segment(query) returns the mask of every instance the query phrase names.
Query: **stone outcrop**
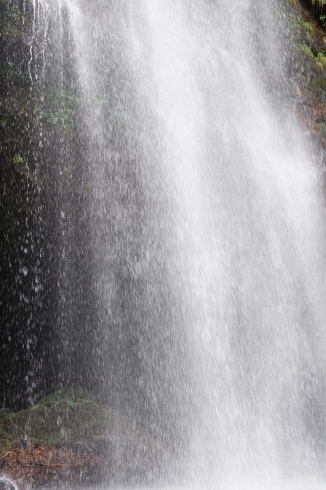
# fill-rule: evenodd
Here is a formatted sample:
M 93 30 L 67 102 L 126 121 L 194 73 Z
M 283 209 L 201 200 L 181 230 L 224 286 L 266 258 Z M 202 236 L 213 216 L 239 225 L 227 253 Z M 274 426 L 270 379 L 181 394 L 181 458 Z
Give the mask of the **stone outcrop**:
M 144 429 L 140 429 L 133 421 L 116 411 L 98 404 L 92 395 L 79 388 L 73 387 L 63 389 L 43 398 L 32 408 L 16 413 L 2 410 L 0 418 L 0 475 L 12 478 L 21 488 L 70 482 L 75 484 L 90 483 L 98 483 L 104 480 L 111 483 L 122 484 L 150 481 L 151 477 L 158 476 L 153 469 L 158 468 L 161 449 L 159 443 L 149 436 Z M 2 490 L 11 490 L 9 487 Z
M 316 144 L 322 149 L 326 149 L 326 32 L 322 13 L 323 9 L 316 9 L 316 5 L 306 2 L 302 3 L 306 5 L 297 6 L 294 21 L 293 49 L 291 65 L 292 81 L 292 94 L 298 116 L 308 135 L 312 140 Z

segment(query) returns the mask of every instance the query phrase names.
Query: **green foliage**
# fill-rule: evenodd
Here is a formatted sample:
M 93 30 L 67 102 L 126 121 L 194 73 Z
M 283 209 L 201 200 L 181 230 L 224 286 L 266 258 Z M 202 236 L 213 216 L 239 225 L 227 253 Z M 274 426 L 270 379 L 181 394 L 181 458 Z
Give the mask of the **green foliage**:
M 326 102 L 326 85 L 325 70 L 323 69 L 318 71 L 322 72 L 318 75 L 312 78 L 306 85 L 309 90 L 317 101 L 322 103 L 325 104 Z
M 303 53 L 309 58 L 315 61 L 317 68 L 322 71 L 326 69 L 326 57 L 324 51 L 319 51 L 315 57 L 315 55 L 312 50 L 308 45 L 304 43 L 299 45 Z
M 314 59 L 315 58 L 313 52 L 310 47 L 306 44 L 300 44 L 299 46 L 306 56 L 312 59 Z
M 324 4 L 324 0 L 312 0 L 312 5 L 317 8 L 321 10 L 323 9 Z
M 324 15 L 323 14 L 323 10 L 325 5 L 324 0 L 311 0 L 312 4 L 312 5 L 317 11 L 317 17 L 325 26 L 326 16 Z
M 320 70 L 324 70 L 326 67 L 326 58 L 325 54 L 321 51 L 320 51 L 315 58 L 316 63 L 318 67 Z
M 313 27 L 311 23 L 305 20 L 304 20 L 300 22 L 301 27 L 304 29 L 307 39 L 310 43 L 312 37 L 313 31 Z
M 325 91 L 326 89 L 326 79 L 321 76 L 317 76 L 310 84 L 311 89 L 315 91 Z
M 24 160 L 23 157 L 19 154 L 15 154 L 13 158 L 12 159 L 12 163 L 17 165 L 21 165 L 24 164 Z

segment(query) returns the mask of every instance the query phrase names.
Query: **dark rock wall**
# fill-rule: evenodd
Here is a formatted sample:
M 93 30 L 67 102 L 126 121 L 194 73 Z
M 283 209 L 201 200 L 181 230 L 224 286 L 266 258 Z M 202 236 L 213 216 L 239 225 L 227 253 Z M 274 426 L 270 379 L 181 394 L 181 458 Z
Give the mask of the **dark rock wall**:
M 160 232 L 154 238 L 149 222 L 157 219 L 153 202 L 158 199 L 160 183 L 158 178 L 155 196 L 143 188 L 140 151 L 130 154 L 128 149 L 136 147 L 129 134 L 125 119 L 125 106 L 132 107 L 133 87 L 122 59 L 118 55 L 109 65 L 106 60 L 113 58 L 111 51 L 120 47 L 100 39 L 107 50 L 97 68 L 106 84 L 103 91 L 109 102 L 109 110 L 105 111 L 105 146 L 92 153 L 75 72 L 74 53 L 65 12 L 61 11 L 60 23 L 54 12 L 44 20 L 41 15 L 33 25 L 34 11 L 23 10 L 23 3 L 2 1 L 0 16 L 2 34 L 0 40 L 1 57 L 5 65 L 0 74 L 0 168 L 1 267 L 0 343 L 2 360 L 0 370 L 0 405 L 15 411 L 30 405 L 46 394 L 64 385 L 80 385 L 99 396 L 101 401 L 125 413 L 131 413 L 154 434 L 165 434 L 165 442 L 173 440 L 177 415 L 173 413 L 177 391 L 171 383 L 171 370 L 180 371 L 179 363 L 172 361 L 177 355 L 180 334 L 172 311 L 167 276 L 168 264 L 154 257 L 147 276 L 134 274 L 133 265 L 143 260 L 147 249 L 156 239 L 159 257 L 163 256 Z M 97 210 L 90 195 L 90 179 L 87 168 L 105 167 L 104 203 L 99 200 Z M 108 278 L 115 294 L 109 319 L 105 310 L 107 305 L 98 296 L 100 274 Z M 109 258 L 94 258 L 94 247 L 107 247 Z M 128 224 L 118 219 L 119 212 L 128 217 Z M 165 290 L 158 290 L 160 281 L 166 285 Z M 108 158 L 109 149 L 116 157 Z M 164 332 L 154 331 L 164 325 Z M 47 34 L 46 43 L 43 37 L 45 27 Z M 101 214 L 106 213 L 105 226 Z
M 301 4 L 307 8 L 311 13 L 319 18 L 325 14 L 326 12 L 326 2 L 323 0 L 300 0 Z
M 78 96 L 70 67 L 71 53 L 67 47 L 65 60 L 54 59 L 55 50 L 46 62 L 42 49 L 46 49 L 41 38 L 44 31 L 43 18 L 38 19 L 39 30 L 33 23 L 34 13 L 29 3 L 1 0 L 0 5 L 0 143 L 0 208 L 1 230 L 0 336 L 1 356 L 0 379 L 0 404 L 16 410 L 34 402 L 39 397 L 66 383 L 90 385 L 94 383 L 94 377 L 86 371 L 84 357 L 89 357 L 93 347 L 92 336 L 92 292 L 84 285 L 89 283 L 89 251 L 84 240 L 88 225 L 86 216 L 87 203 L 82 183 L 84 177 L 78 163 L 83 152 L 82 129 L 77 137 L 78 113 Z M 53 40 L 57 34 L 55 26 L 50 23 L 48 27 L 49 40 Z M 64 36 L 59 42 L 66 43 Z
M 28 403 L 33 395 L 35 382 L 44 390 L 54 364 L 52 337 L 53 333 L 48 326 L 47 312 L 50 301 L 50 291 L 47 285 L 46 246 L 44 237 L 50 230 L 45 215 L 46 199 L 34 178 L 29 178 L 29 171 L 36 157 L 37 147 L 34 122 L 32 85 L 29 70 L 30 48 L 23 38 L 23 21 L 22 6 L 12 2 L 0 2 L 1 27 L 0 48 L 1 53 L 0 90 L 0 170 L 1 201 L 0 205 L 1 227 L 1 262 L 1 298 L 0 311 L 1 325 L 0 336 L 1 354 L 0 395 L 2 404 L 17 409 Z M 48 354 L 48 364 L 42 365 L 42 354 L 45 349 Z

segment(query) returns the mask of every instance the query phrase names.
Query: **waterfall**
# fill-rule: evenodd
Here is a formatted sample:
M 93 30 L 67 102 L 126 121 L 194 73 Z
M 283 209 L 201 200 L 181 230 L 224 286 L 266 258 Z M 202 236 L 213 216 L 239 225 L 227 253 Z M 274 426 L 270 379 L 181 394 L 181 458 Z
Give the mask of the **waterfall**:
M 59 316 L 83 322 L 80 307 L 87 297 L 94 311 L 85 329 L 93 328 L 96 340 L 87 376 L 92 371 L 103 400 L 133 415 L 170 449 L 164 474 L 173 480 L 216 488 L 290 483 L 316 483 L 326 475 L 323 466 L 326 441 L 325 428 L 325 218 L 321 171 L 316 154 L 297 121 L 288 96 L 286 36 L 288 27 L 282 1 L 260 2 L 249 0 L 93 0 L 36 0 L 35 12 L 42 7 L 45 15 L 52 15 L 52 37 L 62 39 L 68 24 L 69 68 L 64 67 L 64 51 L 55 59 L 63 77 L 69 72 L 80 101 L 77 125 L 80 144 L 78 161 L 68 162 L 76 176 L 61 182 L 62 220 L 66 220 L 61 246 L 66 270 Z M 82 190 L 84 211 L 63 190 L 77 182 Z M 73 259 L 77 240 L 86 262 L 81 279 Z M 73 336 L 63 321 L 59 329 L 70 358 Z M 44 57 L 65 44 L 46 47 Z M 87 223 L 80 232 L 75 213 Z
M 319 455 L 315 440 L 318 422 L 312 420 L 322 405 L 321 390 L 324 355 L 319 351 L 317 338 L 324 339 L 323 326 L 325 320 L 322 246 L 324 231 L 320 176 L 301 140 L 301 130 L 292 116 L 282 114 L 282 91 L 286 90 L 284 81 L 276 85 L 273 70 L 282 76 L 282 60 L 272 55 L 281 40 L 267 30 L 267 39 L 258 39 L 257 30 L 277 15 L 276 5 L 256 6 L 251 2 L 192 3 L 186 7 L 183 2 L 144 1 L 135 44 L 140 59 L 146 60 L 143 95 L 151 98 L 151 104 L 158 117 L 160 163 L 175 207 L 172 232 L 174 268 L 177 272 L 175 288 L 181 287 L 182 291 L 179 301 L 186 312 L 184 317 L 191 353 L 191 399 L 194 405 L 190 418 L 192 430 L 189 471 L 196 482 L 200 474 L 206 482 L 237 481 L 254 477 L 264 481 L 310 475 L 317 471 Z M 262 55 L 254 49 L 266 50 Z

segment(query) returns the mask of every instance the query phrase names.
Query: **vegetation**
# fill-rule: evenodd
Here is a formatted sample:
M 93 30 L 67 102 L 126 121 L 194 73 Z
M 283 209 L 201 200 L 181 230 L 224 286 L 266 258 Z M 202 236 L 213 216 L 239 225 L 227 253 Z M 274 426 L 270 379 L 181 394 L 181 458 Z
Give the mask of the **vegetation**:
M 10 451 L 0 451 L 0 457 L 2 461 L 2 470 L 6 476 L 24 487 L 27 483 L 29 488 L 33 486 L 39 487 L 48 486 L 52 482 L 56 484 L 64 482 L 69 482 L 75 485 L 79 483 L 88 482 L 92 480 L 97 480 L 96 473 L 104 462 L 105 464 L 105 458 L 93 453 L 85 451 L 81 451 L 75 452 L 68 449 L 63 450 L 40 443 L 30 443 L 26 448 L 16 448 Z
M 325 52 L 323 51 L 319 51 L 316 56 L 315 59 L 316 64 L 317 66 L 320 70 L 324 70 L 326 67 L 326 59 Z
M 308 57 L 312 59 L 316 59 L 315 58 L 314 54 L 311 48 L 306 44 L 301 44 L 299 45 L 304 54 Z
M 306 20 L 302 20 L 300 23 L 300 24 L 304 30 L 306 34 L 307 39 L 310 43 L 312 37 L 313 31 L 313 27 L 311 23 Z
M 118 412 L 98 405 L 92 395 L 82 389 L 67 387 L 43 398 L 32 408 L 15 413 L 0 412 L 0 448 L 9 450 L 20 445 L 22 440 L 37 441 L 57 447 L 64 447 L 79 442 L 90 442 L 109 437 L 120 437 L 136 439 L 141 436 L 135 426 L 125 417 Z
M 15 154 L 13 158 L 12 159 L 12 163 L 18 165 L 16 164 L 20 165 L 24 164 L 24 160 L 22 156 L 19 154 Z
M 313 6 L 318 8 L 318 9 L 322 10 L 324 6 L 324 0 L 311 0 Z
M 134 423 L 117 411 L 99 405 L 91 394 L 78 387 L 66 387 L 41 399 L 34 407 L 14 414 L 5 409 L 0 410 L 0 455 L 2 471 L 18 483 L 40 486 L 46 484 L 70 481 L 74 484 L 93 481 L 98 482 L 108 470 L 112 478 L 110 466 L 115 454 L 118 459 L 116 464 L 121 464 L 121 473 L 131 464 L 131 474 L 140 469 L 139 455 L 149 455 L 151 459 L 157 450 L 152 439 L 136 427 Z M 124 461 L 120 458 L 128 451 L 128 460 Z

